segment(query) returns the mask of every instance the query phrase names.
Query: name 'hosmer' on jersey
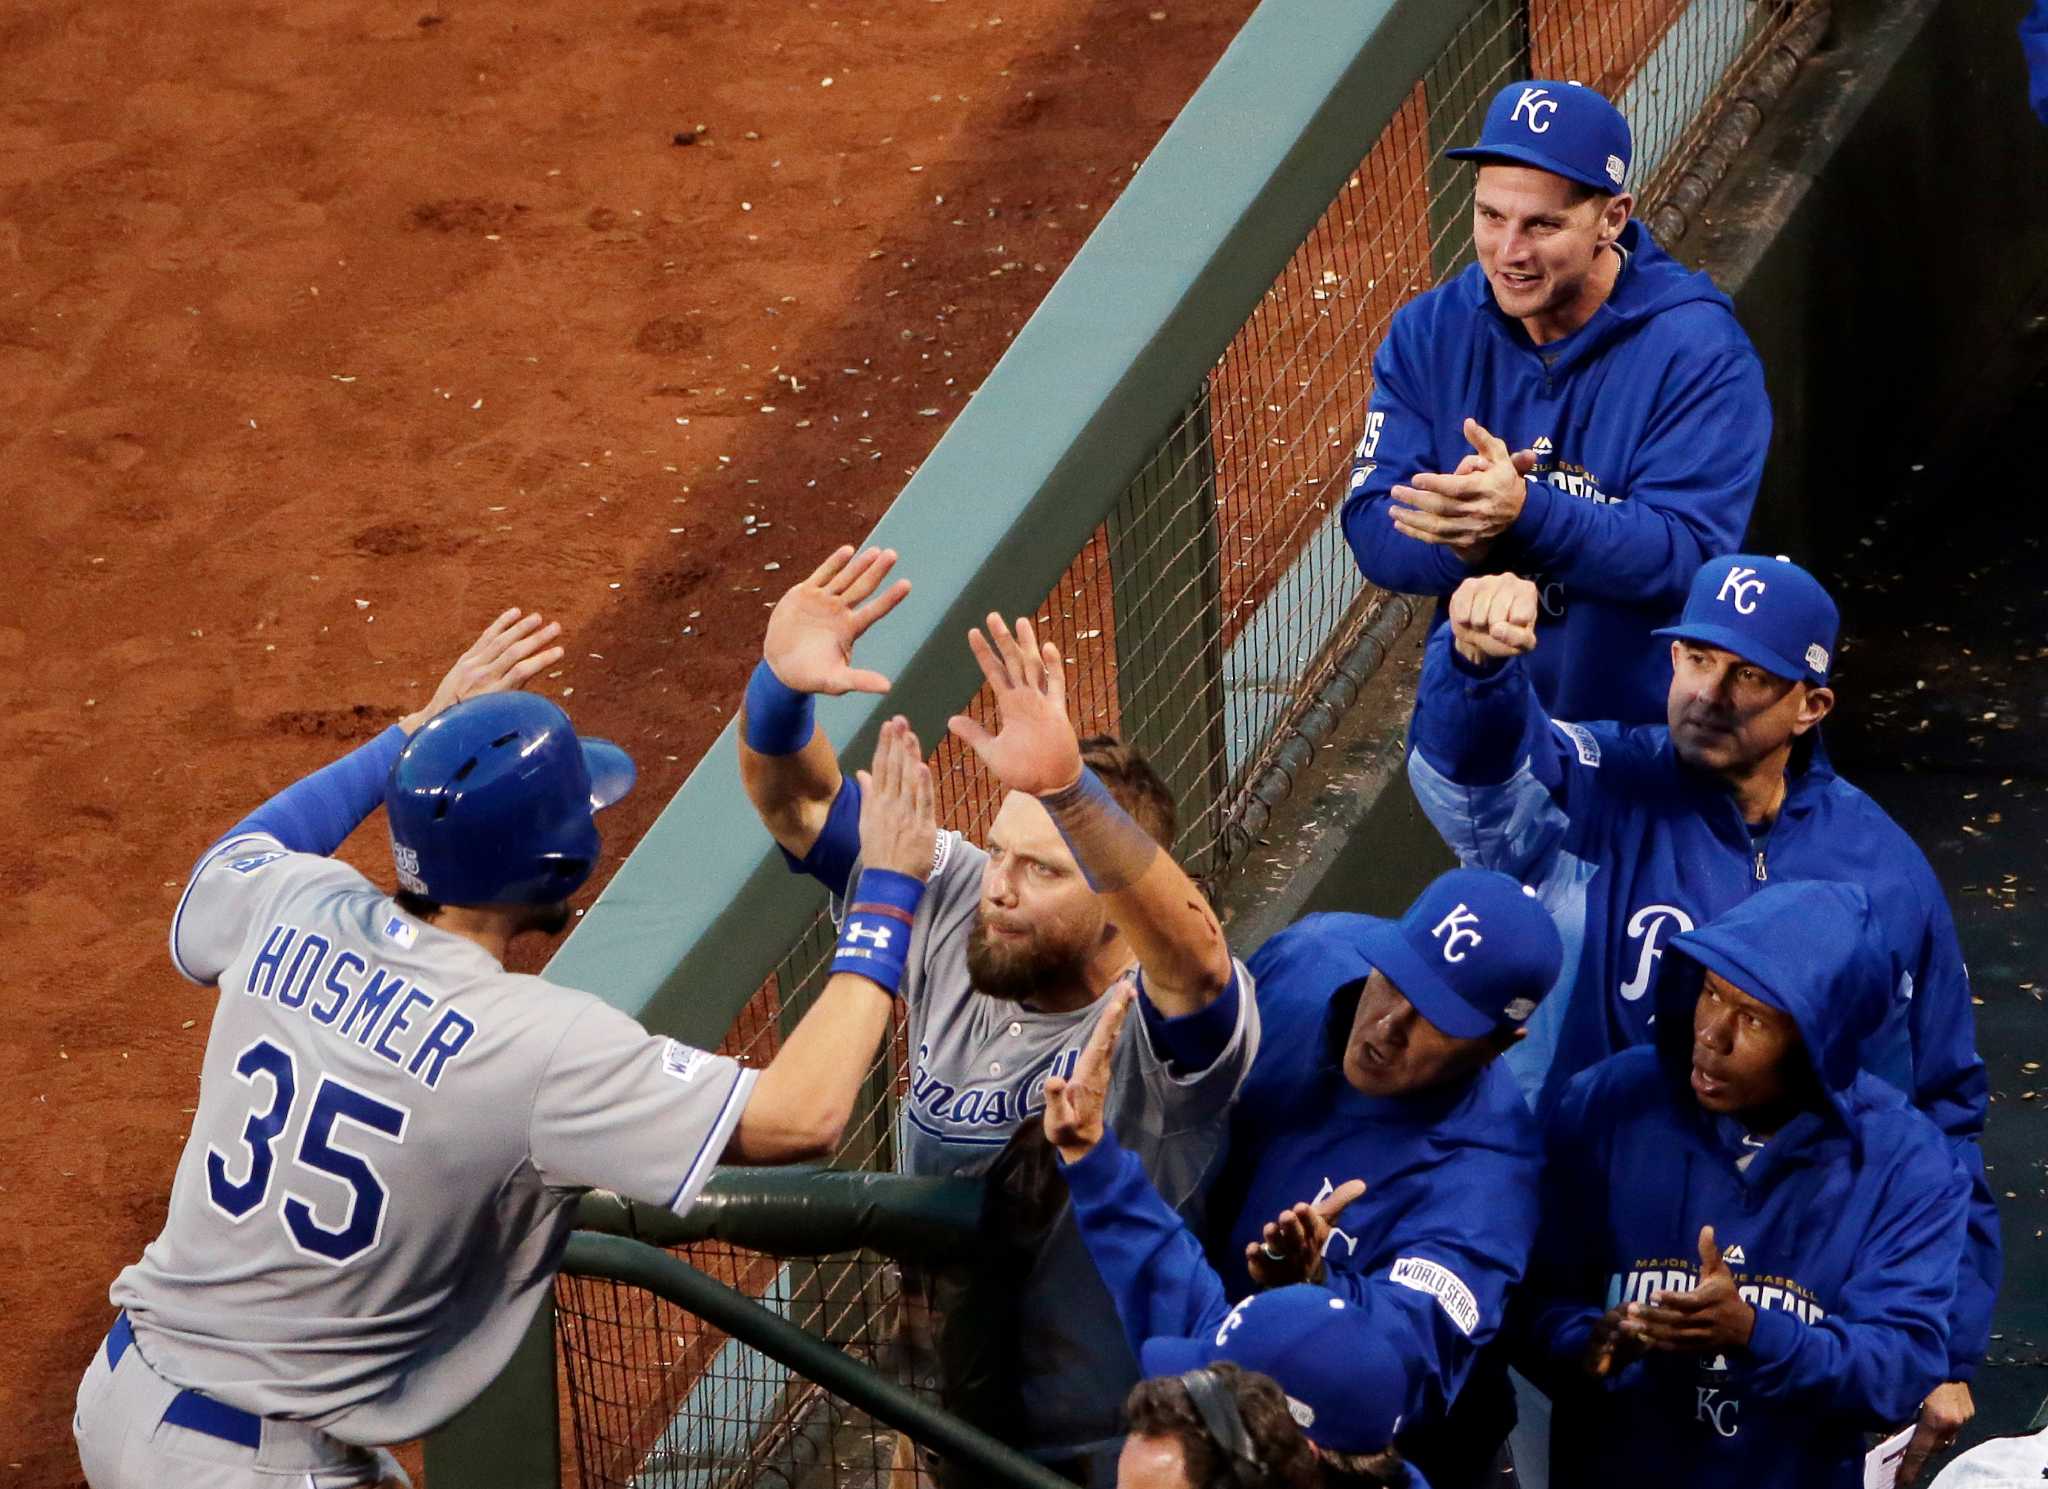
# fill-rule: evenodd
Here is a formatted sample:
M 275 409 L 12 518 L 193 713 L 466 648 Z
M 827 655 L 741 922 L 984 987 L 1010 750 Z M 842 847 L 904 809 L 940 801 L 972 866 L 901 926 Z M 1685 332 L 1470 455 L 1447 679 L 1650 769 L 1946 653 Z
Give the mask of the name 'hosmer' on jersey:
M 516 688 L 562 655 L 540 618 L 507 611 L 452 670 L 427 708 L 265 803 L 200 857 L 172 920 L 170 957 L 191 982 L 218 987 L 191 1131 L 175 1174 L 164 1230 L 110 1288 L 118 1314 L 81 1381 L 74 1435 L 92 1489 L 253 1489 L 285 1480 L 333 1487 L 406 1482 L 384 1445 L 420 1437 L 465 1407 L 501 1369 L 553 1281 L 582 1191 L 598 1187 L 681 1212 L 724 1154 L 773 1163 L 830 1152 L 889 1017 L 889 991 L 856 974 L 837 975 L 766 1071 L 656 1035 L 595 995 L 504 969 L 506 946 L 524 932 L 559 933 L 600 852 L 594 813 L 627 793 L 635 772 L 622 749 L 577 735 L 560 707 Z M 381 803 L 390 817 L 396 895 L 329 855 Z

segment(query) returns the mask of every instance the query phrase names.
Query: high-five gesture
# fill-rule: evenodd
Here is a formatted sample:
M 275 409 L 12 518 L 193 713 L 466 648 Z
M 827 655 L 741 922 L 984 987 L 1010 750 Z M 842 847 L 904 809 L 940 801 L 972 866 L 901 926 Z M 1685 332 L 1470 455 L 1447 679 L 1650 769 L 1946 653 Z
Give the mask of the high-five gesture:
M 1649 1349 L 1668 1352 L 1719 1354 L 1748 1346 L 1754 1327 L 1755 1309 L 1740 1297 L 1732 1274 L 1717 1245 L 1713 1226 L 1703 1226 L 1699 1236 L 1700 1278 L 1697 1287 L 1688 1291 L 1657 1290 L 1648 1303 L 1629 1304 L 1622 1327 Z
M 856 771 L 862 794 L 860 821 L 861 861 L 868 867 L 892 870 L 922 881 L 930 876 L 937 832 L 932 775 L 916 734 L 901 715 L 883 724 L 870 770 Z
M 1321 1283 L 1325 1276 L 1324 1250 L 1335 1231 L 1335 1219 L 1346 1207 L 1366 1193 L 1365 1181 L 1353 1178 L 1315 1202 L 1298 1202 L 1263 1227 L 1262 1241 L 1247 1243 L 1245 1254 L 1248 1272 L 1258 1287 L 1269 1289 L 1300 1282 Z
M 771 611 L 762 651 L 774 674 L 786 687 L 800 693 L 837 695 L 849 692 L 887 693 L 890 681 L 878 672 L 852 666 L 852 646 L 865 631 L 896 607 L 910 592 L 910 580 L 902 579 L 880 588 L 898 556 L 895 550 L 870 548 L 857 552 L 849 545 L 837 549 L 809 577 L 786 592 Z
M 1064 667 L 1059 651 L 1051 642 L 1040 643 L 1029 618 L 1019 618 L 1014 634 L 998 613 L 986 617 L 987 635 L 977 628 L 969 632 L 969 645 L 997 702 L 1000 724 L 994 735 L 973 718 L 962 715 L 950 719 L 949 730 L 971 748 L 1007 789 L 1038 795 L 1072 785 L 1080 775 L 1082 762 L 1076 732 L 1067 712 Z
M 1045 1083 L 1044 1132 L 1063 1160 L 1072 1163 L 1086 1156 L 1102 1138 L 1108 1087 L 1111 1079 L 1114 1052 L 1136 990 L 1126 985 L 1114 989 L 1081 1054 L 1071 1077 L 1050 1076 Z
M 516 690 L 562 658 L 565 649 L 552 643 L 562 630 L 558 622 L 543 623 L 542 615 L 513 607 L 502 612 L 448 671 L 425 707 L 400 719 L 400 725 L 409 735 L 454 704 L 487 693 Z

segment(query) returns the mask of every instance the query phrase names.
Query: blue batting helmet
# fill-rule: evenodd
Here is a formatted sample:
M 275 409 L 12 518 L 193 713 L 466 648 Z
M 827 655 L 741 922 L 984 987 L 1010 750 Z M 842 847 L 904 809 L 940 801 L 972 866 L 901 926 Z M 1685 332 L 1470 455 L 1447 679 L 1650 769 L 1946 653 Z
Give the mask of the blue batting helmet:
M 414 735 L 393 764 L 385 795 L 398 881 L 404 889 L 446 905 L 547 904 L 567 898 L 590 877 L 601 849 L 592 814 L 624 797 L 634 782 L 636 770 L 626 752 L 608 741 L 578 738 L 564 710 L 529 692 L 503 692 L 472 698 L 437 715 Z

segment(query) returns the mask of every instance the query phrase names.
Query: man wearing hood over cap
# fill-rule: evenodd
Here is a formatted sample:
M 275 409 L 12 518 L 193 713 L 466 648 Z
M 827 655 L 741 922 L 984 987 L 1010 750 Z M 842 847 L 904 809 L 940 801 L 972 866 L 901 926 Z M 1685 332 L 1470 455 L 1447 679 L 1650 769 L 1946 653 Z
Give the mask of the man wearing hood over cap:
M 1565 937 L 1567 974 L 1507 1059 L 1540 1114 L 1577 1072 L 1651 1037 L 1656 1004 L 1647 995 L 1673 935 L 1702 926 L 1770 885 L 1793 880 L 1853 881 L 1870 895 L 1886 963 L 1887 1006 L 1860 1050 L 1861 1067 L 1889 1081 L 1944 1132 L 1973 1186 L 1970 1233 L 1948 1333 L 1948 1382 L 1929 1401 L 1923 1423 L 1934 1436 L 1952 1435 L 1973 1411 L 1968 1385 L 1986 1350 L 2001 1268 L 1998 1218 L 1979 1147 L 1989 1088 L 1975 1042 L 1969 982 L 1942 889 L 1921 851 L 1870 797 L 1835 774 L 1817 733 L 1835 698 L 1830 683 L 1839 614 L 1831 597 L 1810 573 L 1785 558 L 1741 553 L 1702 564 L 1679 623 L 1657 633 L 1669 641 L 1667 726 L 1567 722 L 1546 716 L 1531 691 L 1524 654 L 1536 647 L 1534 585 L 1511 574 L 1472 579 L 1453 597 L 1451 625 L 1429 641 L 1411 731 L 1410 777 L 1420 804 L 1464 863 L 1496 868 L 1536 885 Z
M 1506 569 L 1539 576 L 1541 650 L 1531 665 L 1538 698 L 1562 716 L 1652 722 L 1660 717 L 1667 676 L 1650 630 L 1672 618 L 1700 561 L 1741 545 L 1763 467 L 1772 421 L 1759 361 L 1728 300 L 1704 274 L 1684 270 L 1631 217 L 1629 124 L 1611 102 L 1577 83 L 1537 80 L 1509 84 L 1491 102 L 1479 143 L 1447 154 L 1477 162 L 1472 233 L 1477 263 L 1398 310 L 1373 361 L 1373 395 L 1356 451 L 1342 525 L 1365 577 L 1392 590 L 1448 597 L 1467 576 Z
M 1105 1015 L 1071 1077 L 1046 1082 L 1045 1134 L 1060 1155 L 1078 1227 L 1135 1349 L 1152 1338 L 1212 1335 L 1226 1325 L 1232 1302 L 1259 1288 L 1307 1280 L 1348 1301 L 1360 1342 L 1350 1368 L 1385 1383 L 1386 1410 L 1402 1419 L 1400 1449 L 1440 1489 L 1483 1483 L 1514 1417 L 1501 1358 L 1488 1350 L 1534 1238 L 1540 1158 L 1539 1133 L 1498 1055 L 1509 1047 L 1562 964 L 1561 938 L 1533 893 L 1502 874 L 1462 868 L 1438 877 L 1397 921 L 1346 912 L 1311 916 L 1271 938 L 1253 958 L 1262 1027 L 1270 1032 L 1232 1110 L 1228 1159 L 1212 1193 L 1208 1252 L 1103 1122 L 1103 1107 L 1122 1010 Z
M 1949 1318 L 1968 1220 L 1969 1182 L 1937 1131 L 1894 1087 L 1858 1068 L 1859 1044 L 1886 1016 L 1890 963 L 1874 902 L 1854 885 L 1808 881 L 1774 885 L 1671 943 L 1655 978 L 1656 1042 L 1609 1058 L 1571 1080 L 1547 1121 L 1543 1224 L 1518 1312 L 1527 1351 L 1522 1363 L 1553 1395 L 1552 1480 L 1565 1485 L 1654 1482 L 1675 1489 L 1853 1489 L 1861 1484 L 1866 1435 L 1911 1419 L 1947 1372 Z

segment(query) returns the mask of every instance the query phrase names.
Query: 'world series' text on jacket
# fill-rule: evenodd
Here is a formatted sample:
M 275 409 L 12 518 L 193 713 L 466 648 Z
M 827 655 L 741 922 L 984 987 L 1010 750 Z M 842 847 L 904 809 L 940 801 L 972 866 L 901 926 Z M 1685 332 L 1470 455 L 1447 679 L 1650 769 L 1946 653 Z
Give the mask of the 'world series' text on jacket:
M 1975 1190 L 1965 1268 L 1950 1332 L 1950 1379 L 1968 1380 L 1985 1351 L 2001 1266 L 1998 1219 L 1978 1144 L 1987 1108 L 1988 1080 L 1977 1050 L 1966 969 L 1940 885 L 1917 846 L 1867 795 L 1836 775 L 1819 748 L 1795 762 L 1779 816 L 1761 847 L 1755 847 L 1732 797 L 1718 780 L 1681 762 L 1665 728 L 1554 722 L 1539 709 L 1520 658 L 1488 670 L 1469 667 L 1455 652 L 1446 626 L 1429 639 L 1411 732 L 1410 775 L 1418 800 L 1461 861 L 1510 873 L 1538 887 L 1564 938 L 1566 971 L 1530 1022 L 1528 1038 L 1507 1057 L 1541 1112 L 1569 1078 L 1609 1055 L 1649 1040 L 1654 1005 L 1646 995 L 1670 937 L 1707 923 L 1771 882 L 1820 879 L 1856 882 L 1872 897 L 1891 963 L 1892 1004 L 1880 1030 L 1862 1049 L 1863 1067 L 1896 1086 L 1947 1135 Z
M 1569 1083 L 1548 1122 L 1543 1223 L 1517 1315 L 1525 1366 L 1553 1395 L 1552 1483 L 1657 1484 L 1673 1489 L 1858 1489 L 1867 1431 L 1910 1422 L 1947 1367 L 1943 1334 L 1962 1254 L 1968 1186 L 1939 1132 L 1889 1084 L 1856 1068 L 1857 1026 L 1881 1020 L 1889 972 L 1870 900 L 1850 885 L 1802 881 L 1745 902 L 1709 926 L 1682 936 L 1656 976 L 1657 1043 L 1608 1058 Z M 1731 1122 L 1703 1111 L 1689 1087 L 1694 1007 L 1703 977 L 1693 956 L 1792 1015 L 1825 1097 L 1757 1146 Z M 1698 1233 L 1707 1224 L 1756 1320 L 1747 1346 L 1719 1355 L 1656 1353 L 1629 1364 L 1603 1385 L 1579 1366 L 1594 1322 L 1611 1307 L 1698 1285 Z
M 1576 333 L 1538 348 L 1498 306 L 1478 265 L 1400 309 L 1373 361 L 1374 390 L 1343 510 L 1345 535 L 1367 579 L 1393 590 L 1445 596 L 1474 571 L 1449 548 L 1404 536 L 1389 520 L 1390 488 L 1424 472 L 1451 473 L 1470 452 L 1462 421 L 1471 415 L 1514 450 L 1533 449 L 1538 457 L 1522 512 L 1480 567 L 1537 577 L 1544 601 L 1532 671 L 1540 698 L 1561 716 L 1647 722 L 1661 718 L 1669 674 L 1663 645 L 1648 633 L 1674 618 L 1701 561 L 1740 549 L 1762 471 L 1772 422 L 1760 364 L 1728 301 L 1703 273 L 1686 272 L 1632 221 L 1617 240 L 1627 259 L 1608 301 Z

